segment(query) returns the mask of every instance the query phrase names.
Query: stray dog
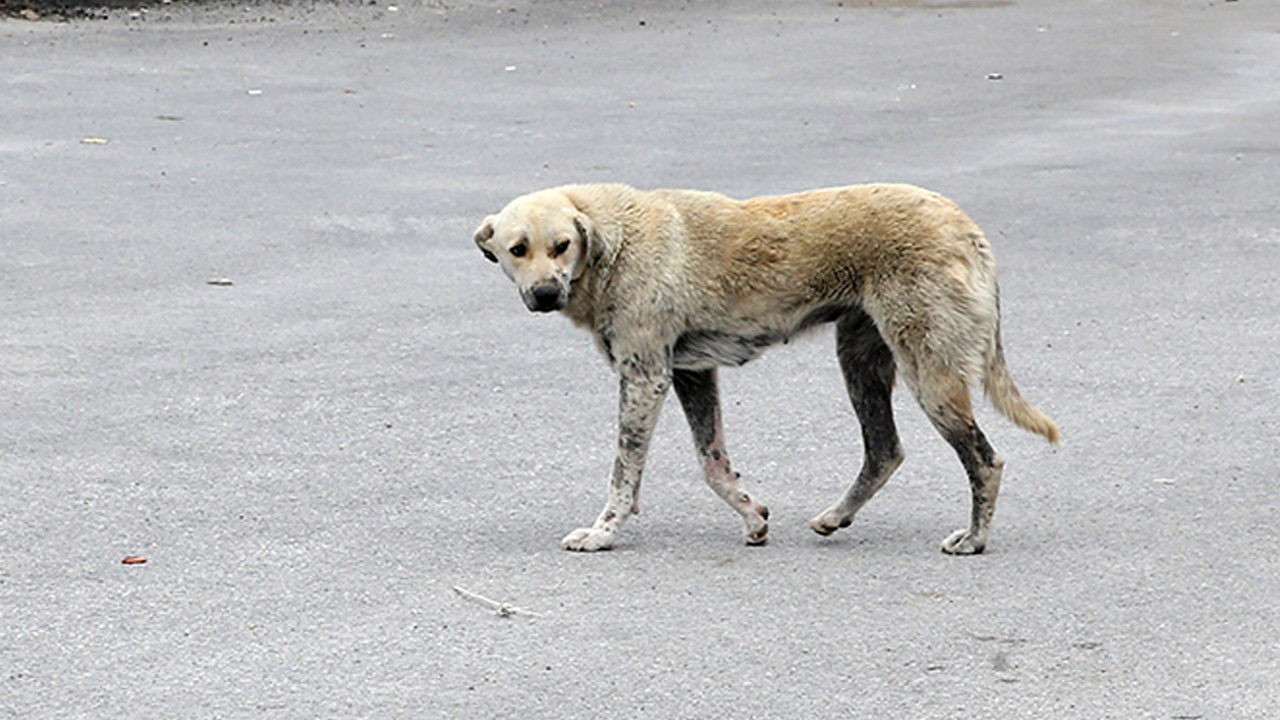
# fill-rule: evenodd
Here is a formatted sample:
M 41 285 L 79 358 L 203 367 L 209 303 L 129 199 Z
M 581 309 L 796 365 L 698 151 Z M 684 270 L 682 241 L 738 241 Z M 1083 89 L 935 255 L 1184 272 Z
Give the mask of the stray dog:
M 747 544 L 765 543 L 769 510 L 744 490 L 725 449 L 717 387 L 717 367 L 742 365 L 775 344 L 822 323 L 835 323 L 837 352 L 847 391 L 861 425 L 865 452 L 860 473 L 842 498 L 809 522 L 821 536 L 849 526 L 855 514 L 885 483 L 904 458 L 889 400 L 899 372 L 936 428 L 957 453 L 972 487 L 970 525 L 946 537 L 941 550 L 951 554 L 975 554 L 984 551 L 1004 465 L 975 422 L 969 387 L 979 379 L 995 408 L 1018 425 L 1057 443 L 1057 425 L 1022 396 L 1007 371 L 1000 338 L 997 275 L 991 248 L 981 229 L 952 202 L 937 194 L 908 185 L 876 184 L 827 189 L 740 201 L 716 193 L 681 190 L 642 191 L 620 184 L 568 185 L 518 197 L 478 227 L 473 238 L 486 259 L 499 264 L 532 312 L 560 311 L 593 333 L 598 348 L 620 376 L 619 441 L 607 504 L 592 526 L 573 531 L 561 541 L 566 550 L 593 551 L 611 548 L 626 518 L 639 511 L 638 496 L 646 453 L 665 395 L 672 386 L 686 414 L 707 483 L 745 522 Z

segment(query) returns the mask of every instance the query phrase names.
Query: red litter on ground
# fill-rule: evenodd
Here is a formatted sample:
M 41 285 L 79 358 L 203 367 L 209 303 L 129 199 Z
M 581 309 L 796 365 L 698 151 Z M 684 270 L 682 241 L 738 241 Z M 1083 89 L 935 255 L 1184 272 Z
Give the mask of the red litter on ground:
M 147 560 L 145 557 L 137 556 L 128 556 L 122 559 L 122 564 L 130 565 L 135 564 L 143 564 L 147 562 Z

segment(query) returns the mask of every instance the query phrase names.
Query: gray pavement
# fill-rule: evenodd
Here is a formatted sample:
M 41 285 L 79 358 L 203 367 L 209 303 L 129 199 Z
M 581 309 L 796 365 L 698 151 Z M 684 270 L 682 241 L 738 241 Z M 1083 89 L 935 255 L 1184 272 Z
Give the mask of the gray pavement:
M 173 5 L 90 23 L 0 22 L 0 718 L 79 718 L 1257 718 L 1280 718 L 1280 438 L 1280 206 L 1280 13 L 1268 1 L 631 3 Z M 820 539 L 805 524 L 849 483 L 861 458 L 856 423 L 844 397 L 828 331 L 723 374 L 728 442 L 746 482 L 774 511 L 770 545 L 743 547 L 739 519 L 703 486 L 676 403 L 662 417 L 646 477 L 644 507 L 612 553 L 569 555 L 557 541 L 602 506 L 614 441 L 615 382 L 585 336 L 559 317 L 533 316 L 469 240 L 478 221 L 520 192 L 564 182 L 607 180 L 754 195 L 873 180 L 916 182 L 955 198 L 990 234 L 1002 268 L 1005 349 L 1024 393 L 1060 423 L 1065 443 L 1053 449 L 985 409 L 980 419 L 1009 465 L 987 555 L 944 557 L 937 544 L 966 519 L 967 491 L 960 466 L 904 392 L 896 401 L 908 462 L 848 530 Z M 536 613 L 502 617 L 454 586 Z

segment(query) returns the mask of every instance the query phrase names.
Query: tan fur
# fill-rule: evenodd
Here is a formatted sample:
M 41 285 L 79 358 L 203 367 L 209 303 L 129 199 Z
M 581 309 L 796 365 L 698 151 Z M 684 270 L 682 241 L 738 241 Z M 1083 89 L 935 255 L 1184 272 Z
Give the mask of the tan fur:
M 640 191 L 623 185 L 576 185 L 550 189 L 517 198 L 478 228 L 474 241 L 517 284 L 530 310 L 559 310 L 590 332 L 623 379 L 619 456 L 609 502 L 597 523 L 565 538 L 570 549 L 608 548 L 636 502 L 645 448 L 673 370 L 705 371 L 718 365 L 743 363 L 768 345 L 847 312 L 866 312 L 893 355 L 899 370 L 926 410 L 971 419 L 968 386 L 981 381 L 994 406 L 1012 421 L 1057 443 L 1059 432 L 1052 421 L 1023 398 L 1008 374 L 1000 342 L 997 273 L 990 245 L 979 227 L 947 198 L 913 186 L 880 184 L 826 189 L 739 201 L 716 193 L 681 190 Z

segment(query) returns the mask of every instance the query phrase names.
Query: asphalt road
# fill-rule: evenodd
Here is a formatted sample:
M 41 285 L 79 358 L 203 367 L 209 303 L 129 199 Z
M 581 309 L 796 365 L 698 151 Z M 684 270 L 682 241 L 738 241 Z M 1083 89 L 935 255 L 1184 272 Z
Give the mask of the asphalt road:
M 1280 320 L 1280 12 L 1267 1 L 675 2 L 629 5 L 512 1 L 505 3 L 176 5 L 75 23 L 0 21 L 0 718 L 1137 718 L 1226 720 L 1280 717 L 1280 376 L 1276 373 Z M 616 383 L 586 337 L 559 317 L 533 316 L 470 240 L 479 219 L 526 190 L 577 180 L 713 189 L 741 197 L 868 181 L 916 182 L 952 197 L 989 232 L 1001 265 L 1005 350 L 1023 392 L 1061 425 L 1065 443 L 1054 449 L 985 409 L 979 418 L 1009 465 L 987 555 L 944 557 L 937 545 L 967 517 L 963 470 L 904 391 L 895 399 L 908 462 L 848 530 L 820 539 L 805 524 L 851 482 L 862 452 L 826 330 L 722 375 L 729 447 L 750 488 L 774 511 L 769 545 L 745 548 L 738 518 L 703 486 L 676 402 L 668 403 L 647 469 L 643 509 L 611 553 L 566 554 L 557 541 L 600 510 L 612 460 Z M 455 587 L 528 611 L 506 618 Z

